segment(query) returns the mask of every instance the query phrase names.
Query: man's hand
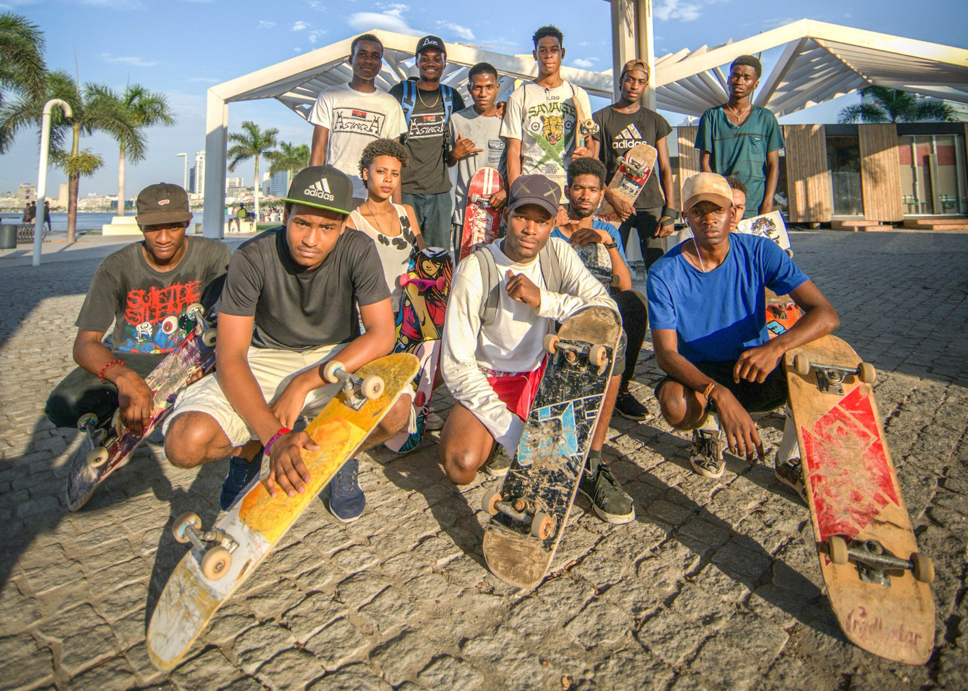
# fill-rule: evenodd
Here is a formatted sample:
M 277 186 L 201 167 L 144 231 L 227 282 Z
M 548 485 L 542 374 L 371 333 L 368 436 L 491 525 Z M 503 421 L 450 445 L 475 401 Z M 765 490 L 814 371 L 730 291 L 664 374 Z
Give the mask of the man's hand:
M 611 236 L 606 231 L 593 228 L 581 228 L 574 232 L 569 241 L 572 246 L 579 248 L 589 244 L 598 243 L 606 244 L 612 241 Z
M 476 146 L 472 140 L 463 138 L 461 133 L 458 133 L 458 137 L 450 153 L 453 158 L 457 160 L 463 159 L 475 154 L 483 151 L 483 149 L 475 148 Z
M 503 189 L 492 194 L 489 198 L 488 202 L 490 207 L 495 210 L 500 210 L 505 206 L 507 199 L 507 191 Z
M 572 154 L 572 159 L 583 158 L 590 158 L 593 156 L 592 152 L 588 147 L 584 146 L 576 146 Z
M 633 204 L 629 202 L 624 198 L 615 193 L 611 188 L 606 188 L 605 193 L 605 197 L 622 222 L 626 221 L 634 212 Z
M 765 457 L 763 446 L 754 423 L 749 414 L 727 388 L 718 385 L 712 392 L 711 397 L 714 402 L 727 442 L 729 451 L 751 463 L 755 460 L 763 461 Z
M 297 492 L 301 494 L 305 492 L 307 483 L 311 481 L 311 474 L 302 461 L 301 456 L 302 450 L 317 451 L 319 448 L 305 432 L 293 432 L 281 436 L 272 444 L 270 452 L 270 472 L 264 481 L 265 486 L 271 497 L 276 498 L 279 487 L 290 497 L 294 497 Z
M 508 282 L 506 288 L 508 294 L 513 300 L 525 303 L 531 306 L 537 311 L 540 307 L 540 289 L 528 278 L 523 274 L 515 274 L 509 269 L 506 275 Z
M 142 377 L 128 367 L 116 378 L 114 382 L 118 389 L 118 397 L 120 418 L 125 427 L 136 436 L 141 436 L 144 430 L 150 423 L 153 394 Z
M 557 215 L 555 219 L 555 226 L 560 227 L 569 225 L 571 221 L 568 215 L 568 211 L 566 205 L 559 204 L 558 211 Z
M 772 200 L 765 199 L 759 208 L 758 214 L 761 215 L 769 213 L 773 210 Z
M 496 112 L 496 116 L 502 119 L 506 112 L 507 101 L 500 101 L 495 104 Z
M 310 389 L 302 384 L 302 374 L 293 378 L 278 397 L 270 406 L 270 410 L 284 427 L 292 428 L 299 417 Z
M 738 359 L 733 371 L 734 382 L 738 383 L 743 380 L 762 384 L 766 378 L 778 365 L 783 355 L 783 350 L 774 345 L 774 340 L 760 346 L 744 351 Z
M 675 219 L 669 216 L 662 216 L 659 220 L 657 229 L 655 233 L 655 238 L 664 238 L 670 236 L 675 230 Z M 671 222 L 666 223 L 667 221 Z

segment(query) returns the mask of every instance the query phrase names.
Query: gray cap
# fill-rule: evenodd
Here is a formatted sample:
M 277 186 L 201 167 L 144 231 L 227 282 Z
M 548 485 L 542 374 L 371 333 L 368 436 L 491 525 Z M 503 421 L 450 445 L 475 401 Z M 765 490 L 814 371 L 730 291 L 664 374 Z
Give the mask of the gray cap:
M 561 193 L 561 189 L 558 184 L 541 175 L 534 174 L 530 175 L 519 176 L 510 187 L 508 208 L 509 212 L 524 205 L 533 204 L 547 210 L 552 217 L 557 215 Z

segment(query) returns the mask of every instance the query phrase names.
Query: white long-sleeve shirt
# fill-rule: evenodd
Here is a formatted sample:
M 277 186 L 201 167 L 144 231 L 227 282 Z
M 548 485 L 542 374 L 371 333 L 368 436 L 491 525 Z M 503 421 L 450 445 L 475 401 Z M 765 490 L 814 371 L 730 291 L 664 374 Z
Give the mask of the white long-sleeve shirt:
M 501 239 L 486 247 L 493 254 L 500 278 L 498 310 L 493 323 L 483 328 L 480 316 L 481 304 L 484 299 L 479 262 L 473 254 L 461 262 L 453 278 L 442 339 L 441 370 L 444 381 L 454 397 L 477 417 L 510 455 L 514 454 L 523 429 L 523 421 L 510 411 L 494 392 L 480 367 L 502 372 L 531 372 L 539 366 L 544 355 L 543 342 L 545 335 L 554 332 L 554 323 L 562 321 L 580 309 L 591 306 L 605 306 L 617 312 L 617 306 L 598 279 L 590 274 L 575 251 L 564 241 L 553 238 L 548 240 L 558 257 L 562 275 L 560 294 L 547 291 L 537 257 L 529 264 L 513 263 L 500 249 Z M 512 300 L 506 292 L 508 269 L 516 275 L 523 273 L 541 290 L 540 307 L 537 311 L 528 304 Z

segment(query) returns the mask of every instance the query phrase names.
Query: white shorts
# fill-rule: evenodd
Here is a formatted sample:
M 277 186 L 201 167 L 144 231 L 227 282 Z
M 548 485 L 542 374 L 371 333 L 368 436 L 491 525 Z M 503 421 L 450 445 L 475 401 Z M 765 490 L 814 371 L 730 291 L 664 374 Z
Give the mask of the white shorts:
M 270 404 L 280 395 L 295 376 L 328 360 L 348 344 L 337 344 L 304 351 L 295 351 L 250 347 L 247 356 L 249 366 L 262 391 L 265 400 Z M 256 436 L 226 398 L 218 382 L 217 373 L 195 383 L 180 394 L 163 424 L 163 431 L 166 435 L 171 421 L 181 413 L 190 412 L 204 413 L 215 419 L 233 447 L 240 447 Z M 326 385 L 308 394 L 301 415 L 314 418 L 339 391 L 342 385 L 338 383 Z M 416 416 L 412 405 L 408 429 L 416 431 Z M 413 399 L 412 386 L 402 392 Z

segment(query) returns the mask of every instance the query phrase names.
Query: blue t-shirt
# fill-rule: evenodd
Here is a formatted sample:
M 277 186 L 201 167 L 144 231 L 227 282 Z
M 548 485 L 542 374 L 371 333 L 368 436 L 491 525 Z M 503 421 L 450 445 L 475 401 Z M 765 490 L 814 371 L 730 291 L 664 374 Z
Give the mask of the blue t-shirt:
M 616 227 L 609 223 L 598 220 L 593 220 L 593 228 L 596 229 L 604 230 L 609 234 L 613 241 L 617 243 L 617 248 L 624 261 L 628 262 L 624 249 L 622 239 Z M 550 237 L 561 239 L 569 243 L 569 238 L 564 235 L 558 227 L 555 227 Z
M 648 310 L 652 329 L 668 329 L 677 331 L 678 352 L 690 362 L 734 362 L 746 350 L 766 343 L 769 339 L 766 323 L 765 287 L 780 295 L 787 294 L 809 280 L 781 248 L 768 239 L 757 236 L 733 233 L 729 235 L 730 249 L 724 263 L 705 274 L 691 265 L 682 253 L 685 242 L 672 249 L 650 267 L 647 280 Z

